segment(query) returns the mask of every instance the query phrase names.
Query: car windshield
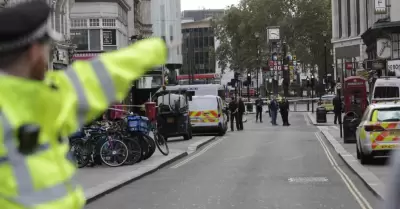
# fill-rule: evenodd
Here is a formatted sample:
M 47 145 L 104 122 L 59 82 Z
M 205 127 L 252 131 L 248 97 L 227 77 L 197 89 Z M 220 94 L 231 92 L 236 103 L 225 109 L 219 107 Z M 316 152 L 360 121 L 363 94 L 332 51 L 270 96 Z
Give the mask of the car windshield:
M 377 112 L 377 121 L 382 122 L 399 121 L 400 121 L 400 108 L 394 108 L 396 109 L 389 108 L 391 109 L 378 109 Z

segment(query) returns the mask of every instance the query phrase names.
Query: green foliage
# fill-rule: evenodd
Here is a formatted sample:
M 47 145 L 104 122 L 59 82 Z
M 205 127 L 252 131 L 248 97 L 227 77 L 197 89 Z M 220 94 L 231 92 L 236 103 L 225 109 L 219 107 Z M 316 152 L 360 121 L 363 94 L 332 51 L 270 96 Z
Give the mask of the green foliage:
M 269 57 L 269 47 L 267 44 L 267 32 L 266 28 L 269 26 L 280 26 L 281 30 L 281 39 L 287 42 L 290 52 L 297 55 L 297 59 L 305 63 L 319 65 L 322 71 L 324 68 L 324 39 L 327 43 L 328 53 L 330 49 L 331 29 L 331 9 L 330 0 L 241 0 L 238 5 L 228 7 L 225 15 L 220 19 L 213 21 L 213 25 L 217 39 L 221 42 L 216 51 L 216 56 L 219 66 L 223 71 L 229 69 L 239 71 L 243 71 L 266 65 Z M 327 36 L 323 37 L 323 31 L 327 31 Z M 254 34 L 259 34 L 258 39 Z

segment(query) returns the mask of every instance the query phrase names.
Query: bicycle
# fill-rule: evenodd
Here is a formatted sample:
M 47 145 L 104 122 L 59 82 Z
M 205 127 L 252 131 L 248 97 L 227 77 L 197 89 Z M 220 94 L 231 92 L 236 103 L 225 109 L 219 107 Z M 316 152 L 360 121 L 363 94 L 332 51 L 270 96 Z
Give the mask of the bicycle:
M 154 140 L 155 143 L 159 151 L 165 156 L 167 156 L 169 153 L 169 148 L 167 142 L 164 137 L 163 135 L 158 132 L 157 122 L 154 120 L 150 122 L 149 121 L 150 131 L 153 132 L 154 139 L 153 139 L 149 136 L 147 136 L 153 140 Z

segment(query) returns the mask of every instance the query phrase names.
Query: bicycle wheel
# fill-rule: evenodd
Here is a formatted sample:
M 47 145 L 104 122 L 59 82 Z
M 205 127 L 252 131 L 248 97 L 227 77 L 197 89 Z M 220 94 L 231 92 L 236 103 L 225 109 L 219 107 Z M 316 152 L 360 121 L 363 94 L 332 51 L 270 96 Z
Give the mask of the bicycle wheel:
M 150 136 L 146 134 L 142 134 L 141 136 L 148 144 L 149 148 L 148 152 L 146 156 L 144 156 L 143 160 L 145 160 L 149 158 L 154 154 L 156 149 L 156 145 L 154 139 L 150 137 Z
M 127 165 L 132 165 L 140 161 L 142 157 L 142 152 L 140 144 L 138 142 L 136 136 L 135 138 L 131 138 L 125 137 L 123 139 L 124 142 L 127 146 L 129 152 L 128 157 L 128 158 L 124 164 Z
M 162 154 L 166 156 L 169 154 L 169 150 L 168 145 L 164 137 L 156 130 L 154 130 L 154 139 L 155 143 L 157 146 L 157 147 Z
M 74 159 L 76 162 L 78 168 L 82 168 L 88 165 L 90 161 L 90 151 L 83 140 L 81 139 L 73 139 L 75 140 L 71 141 L 70 147 L 70 151 L 72 152 Z
M 128 149 L 125 143 L 120 140 L 112 139 L 109 138 L 106 142 L 104 142 L 100 149 L 100 156 L 103 163 L 111 167 L 115 167 L 123 165 L 126 161 L 128 157 L 129 153 Z M 109 136 L 107 137 L 111 137 L 113 136 Z

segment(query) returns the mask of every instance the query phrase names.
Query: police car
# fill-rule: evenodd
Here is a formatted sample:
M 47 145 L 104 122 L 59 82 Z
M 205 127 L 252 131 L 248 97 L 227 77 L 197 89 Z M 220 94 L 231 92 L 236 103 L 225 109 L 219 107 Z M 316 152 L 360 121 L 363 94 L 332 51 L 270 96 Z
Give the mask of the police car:
M 389 152 L 397 147 L 400 142 L 400 101 L 388 101 L 369 105 L 365 111 L 356 132 L 357 144 L 357 157 L 361 162 L 363 164 L 368 164 L 377 156 L 387 156 Z

